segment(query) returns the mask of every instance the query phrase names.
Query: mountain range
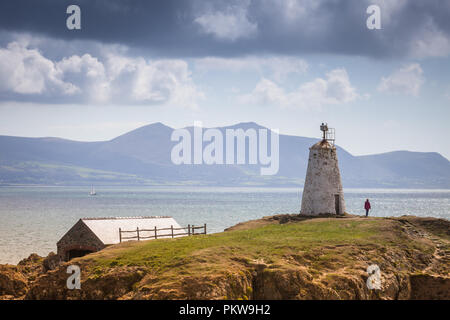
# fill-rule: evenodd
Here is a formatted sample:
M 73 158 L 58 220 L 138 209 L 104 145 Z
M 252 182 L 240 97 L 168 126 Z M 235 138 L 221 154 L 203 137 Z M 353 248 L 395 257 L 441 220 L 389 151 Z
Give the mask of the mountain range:
M 259 173 L 260 165 L 238 165 L 234 164 L 220 165 L 175 165 L 171 160 L 171 150 L 178 142 L 170 140 L 173 129 L 161 123 L 154 123 L 134 130 L 108 141 L 92 142 L 82 142 L 56 138 L 31 138 L 7 136 L 0 136 L 0 184 L 5 185 L 29 184 L 50 185 L 200 185 L 223 186 L 302 186 L 305 178 L 309 148 L 320 139 L 279 134 L 279 172 L 272 176 L 263 176 Z M 450 188 L 450 161 L 438 153 L 401 151 L 361 156 L 354 156 L 339 146 L 336 146 L 344 187 L 427 188 Z M 249 122 L 218 128 L 222 133 L 227 129 L 260 129 L 265 128 L 255 123 Z M 189 132 L 193 132 L 193 127 L 186 127 Z

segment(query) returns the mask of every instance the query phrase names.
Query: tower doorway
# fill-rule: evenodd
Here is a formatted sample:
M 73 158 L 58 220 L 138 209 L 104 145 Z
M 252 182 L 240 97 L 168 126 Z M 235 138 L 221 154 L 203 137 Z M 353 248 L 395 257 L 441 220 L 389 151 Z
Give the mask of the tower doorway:
M 339 194 L 335 194 L 335 211 L 337 215 L 340 215 L 341 214 L 340 203 L 340 196 Z

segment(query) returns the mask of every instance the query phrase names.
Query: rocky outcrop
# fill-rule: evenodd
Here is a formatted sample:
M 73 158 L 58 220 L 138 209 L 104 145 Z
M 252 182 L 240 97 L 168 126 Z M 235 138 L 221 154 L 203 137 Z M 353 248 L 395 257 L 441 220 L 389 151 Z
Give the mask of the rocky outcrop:
M 67 284 L 67 280 L 69 276 L 67 272 L 67 268 L 69 264 L 65 264 L 56 269 L 43 274 L 30 289 L 24 298 L 29 299 L 57 300 L 66 299 L 86 299 L 93 300 L 118 299 L 125 295 L 134 289 L 133 286 L 145 275 L 141 268 L 131 267 L 120 267 L 108 270 L 108 271 L 97 276 L 95 274 L 85 279 L 82 277 L 82 290 L 72 289 L 68 289 Z M 80 265 L 81 270 L 85 270 L 84 266 Z
M 13 265 L 0 265 L 0 299 L 19 299 L 24 297 L 33 282 L 42 271 L 42 260 L 44 259 L 36 254 L 31 254 L 29 257 L 20 261 L 17 266 Z
M 26 276 L 21 272 L 19 267 L 10 265 L 0 265 L 0 299 L 10 299 L 19 298 L 25 295 L 27 291 L 28 287 L 28 280 Z
M 271 227 L 281 224 L 286 225 L 309 223 L 308 218 L 295 215 L 279 215 L 241 224 L 230 230 L 239 234 L 238 241 L 244 241 L 243 247 L 223 246 L 203 247 L 199 250 L 170 262 L 170 267 L 159 265 L 148 268 L 148 260 L 131 262 L 123 264 L 123 254 L 129 250 L 137 250 L 133 243 L 119 245 L 63 264 L 54 263 L 54 254 L 44 259 L 34 255 L 15 266 L 0 266 L 0 294 L 5 299 L 222 299 L 450 299 L 450 239 L 448 234 L 450 222 L 442 219 L 407 217 L 362 219 L 350 216 L 338 218 L 316 218 L 327 224 L 339 223 L 338 230 L 342 230 L 359 221 L 367 221 L 363 228 L 372 228 L 371 221 L 377 226 L 377 233 L 384 232 L 381 242 L 370 239 L 356 243 L 345 241 L 322 244 L 318 242 L 302 250 L 286 248 L 270 247 L 275 251 L 270 255 L 264 251 L 258 259 L 251 258 L 244 249 L 253 238 L 245 238 L 247 230 L 268 230 L 274 232 Z M 81 278 L 81 290 L 67 289 L 67 267 L 72 264 L 78 265 L 82 271 Z M 368 276 L 367 267 L 372 264 L 378 265 L 381 271 L 381 289 L 369 289 L 367 285 Z
M 48 256 L 43 260 L 43 265 L 42 263 L 43 271 L 45 272 L 56 269 L 61 263 L 61 261 L 60 256 L 54 253 L 55 252 L 50 252 Z
M 410 294 L 410 299 L 417 300 L 431 299 L 436 300 L 450 300 L 450 280 L 448 277 L 436 276 L 425 274 L 420 274 L 416 275 L 411 275 L 410 278 L 411 291 Z

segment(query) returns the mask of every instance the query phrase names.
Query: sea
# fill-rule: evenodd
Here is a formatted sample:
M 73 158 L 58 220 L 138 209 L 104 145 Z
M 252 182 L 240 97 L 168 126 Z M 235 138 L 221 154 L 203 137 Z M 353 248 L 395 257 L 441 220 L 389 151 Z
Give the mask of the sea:
M 56 243 L 80 218 L 87 217 L 165 216 L 172 216 L 182 226 L 207 224 L 207 233 L 221 232 L 226 228 L 241 222 L 281 213 L 298 213 L 300 209 L 302 188 L 218 187 L 96 187 L 97 196 L 90 196 L 91 187 L 33 186 L 0 187 L 0 264 L 14 264 L 34 253 L 45 256 L 51 251 L 56 252 Z M 384 189 L 344 189 L 346 211 L 351 214 L 364 215 L 364 200 L 369 197 L 372 207 L 370 215 L 380 217 L 409 215 L 450 219 L 450 190 Z

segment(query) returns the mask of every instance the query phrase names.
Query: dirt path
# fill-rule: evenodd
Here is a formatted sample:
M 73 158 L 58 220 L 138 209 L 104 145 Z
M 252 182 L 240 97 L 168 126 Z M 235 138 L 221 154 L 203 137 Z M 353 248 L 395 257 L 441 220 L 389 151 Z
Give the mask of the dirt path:
M 422 228 L 412 223 L 405 219 L 397 219 L 402 225 L 405 229 L 405 232 L 409 235 L 413 237 L 418 237 L 427 239 L 433 243 L 435 247 L 435 249 L 431 263 L 424 269 L 422 271 L 423 273 L 432 274 L 439 274 L 442 268 L 448 268 L 450 265 L 450 244 L 449 242 L 430 233 L 426 231 Z

